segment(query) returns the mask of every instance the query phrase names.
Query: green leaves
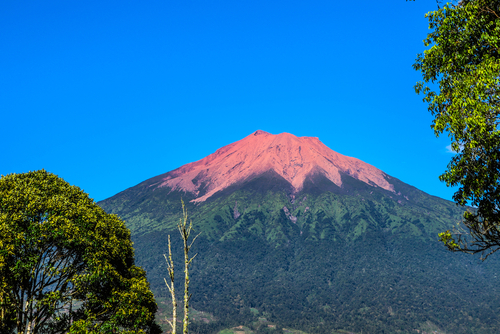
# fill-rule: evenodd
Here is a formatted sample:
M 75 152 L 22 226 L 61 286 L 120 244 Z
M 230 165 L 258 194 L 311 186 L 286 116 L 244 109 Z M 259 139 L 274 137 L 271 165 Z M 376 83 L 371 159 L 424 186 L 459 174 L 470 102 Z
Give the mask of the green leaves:
M 448 229 L 446 232 L 442 232 L 438 234 L 439 238 L 440 241 L 444 243 L 444 244 L 448 249 L 452 251 L 456 251 L 460 250 L 460 246 L 457 244 L 450 231 Z
M 465 216 L 465 225 L 473 236 L 475 232 L 484 235 L 488 231 L 472 230 L 483 225 L 486 220 L 497 225 L 499 221 L 500 189 L 497 184 L 500 177 L 500 131 L 498 127 L 498 119 L 500 108 L 500 59 L 498 48 L 500 41 L 500 1 L 469 0 L 462 1 L 456 5 L 449 3 L 439 10 L 427 14 L 430 29 L 434 29 L 424 41 L 424 45 L 432 47 L 418 55 L 413 68 L 422 72 L 423 80 L 415 85 L 415 92 L 424 95 L 423 101 L 428 103 L 428 109 L 435 117 L 431 126 L 437 136 L 446 132 L 451 139 L 452 149 L 458 153 L 450 161 L 447 171 L 439 178 L 449 186 L 460 186 L 453 199 L 460 205 L 470 204 L 477 207 L 476 211 Z M 475 253 L 500 247 L 500 240 L 494 239 L 461 239 L 465 243 L 459 250 Z M 435 91 L 425 85 L 430 82 L 437 83 L 439 89 Z
M 42 170 L 23 174 L 13 174 L 2 177 L 0 181 L 0 312 L 2 318 L 0 330 L 3 334 L 15 331 L 22 333 L 29 329 L 32 333 L 44 332 L 57 333 L 75 332 L 102 333 L 116 329 L 147 333 L 159 331 L 154 319 L 156 305 L 143 270 L 134 265 L 134 253 L 129 231 L 117 216 L 107 214 L 77 187 L 70 185 L 55 175 Z M 17 318 L 17 322 L 3 320 Z

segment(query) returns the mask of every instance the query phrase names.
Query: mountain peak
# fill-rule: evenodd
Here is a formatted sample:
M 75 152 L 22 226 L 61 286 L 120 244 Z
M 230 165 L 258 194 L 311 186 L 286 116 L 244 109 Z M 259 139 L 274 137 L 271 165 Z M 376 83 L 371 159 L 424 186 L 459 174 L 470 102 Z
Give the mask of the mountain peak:
M 262 135 L 270 135 L 270 133 L 260 130 L 258 130 L 252 134 L 255 136 Z
M 274 135 L 262 130 L 258 130 L 247 137 L 219 149 L 214 153 L 198 161 L 187 164 L 166 174 L 160 183 L 158 187 L 167 186 L 175 190 L 180 190 L 192 193 L 198 196 L 193 202 L 203 202 L 214 194 L 236 183 L 245 181 L 271 170 L 275 172 L 289 182 L 295 191 L 301 190 L 306 177 L 314 173 L 321 173 L 338 186 L 342 186 L 341 174 L 346 174 L 372 186 L 377 186 L 390 191 L 394 191 L 393 185 L 388 182 L 384 172 L 360 160 L 342 155 L 332 150 L 325 145 L 316 137 L 298 137 L 292 134 L 286 133 Z

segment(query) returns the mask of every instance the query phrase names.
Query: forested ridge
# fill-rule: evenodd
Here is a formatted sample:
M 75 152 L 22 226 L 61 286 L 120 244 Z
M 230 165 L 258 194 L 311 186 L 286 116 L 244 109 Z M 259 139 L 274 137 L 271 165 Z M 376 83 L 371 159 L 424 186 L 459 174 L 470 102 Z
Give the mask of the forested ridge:
M 498 262 L 486 265 L 464 255 L 457 257 L 440 248 L 438 242 L 432 244 L 420 242 L 409 244 L 388 238 L 384 234 L 369 233 L 361 240 L 348 244 L 341 242 L 333 244 L 329 241 L 304 242 L 296 239 L 286 246 L 277 247 L 267 246 L 260 239 L 247 236 L 247 241 L 235 241 L 220 243 L 211 243 L 205 239 L 198 240 L 197 250 L 199 254 L 192 269 L 193 308 L 213 313 L 223 327 L 239 325 L 254 321 L 250 313 L 251 306 L 269 314 L 268 319 L 285 327 L 297 328 L 311 333 L 328 333 L 332 330 L 342 328 L 359 332 L 382 333 L 388 330 L 399 330 L 408 331 L 419 327 L 422 322 L 430 321 L 452 333 L 493 333 L 499 325 L 497 316 L 500 309 L 496 284 L 498 280 L 496 274 L 499 268 Z M 148 272 L 149 277 L 161 276 L 166 269 L 153 258 L 138 252 L 138 257 Z M 157 249 L 148 249 L 148 253 L 161 252 L 165 235 L 156 233 L 136 239 L 136 248 L 141 249 L 147 247 L 141 243 L 160 245 Z M 160 280 L 152 280 L 152 288 L 158 296 L 168 295 Z

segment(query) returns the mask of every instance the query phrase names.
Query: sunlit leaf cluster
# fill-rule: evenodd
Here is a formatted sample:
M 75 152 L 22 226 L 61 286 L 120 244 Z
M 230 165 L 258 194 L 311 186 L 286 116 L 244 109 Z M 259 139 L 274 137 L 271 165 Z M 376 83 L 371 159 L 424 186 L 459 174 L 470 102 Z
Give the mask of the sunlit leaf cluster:
M 0 178 L 0 314 L 1 318 L 0 333 L 68 333 L 110 333 L 114 331 L 137 333 L 157 332 L 158 328 L 154 322 L 156 305 L 143 270 L 134 265 L 134 253 L 129 231 L 117 216 L 107 214 L 84 192 L 53 174 L 42 170 L 23 174 L 11 174 Z
M 423 81 L 416 84 L 415 89 L 417 93 L 422 93 L 430 111 L 434 116 L 432 127 L 436 135 L 447 133 L 451 139 L 451 147 L 456 153 L 449 163 L 447 171 L 439 178 L 449 186 L 460 186 L 453 199 L 460 205 L 468 204 L 478 208 L 464 216 L 465 226 L 471 233 L 460 233 L 456 235 L 458 246 L 449 249 L 475 252 L 494 251 L 500 247 L 498 232 L 500 193 L 500 130 L 498 130 L 500 105 L 500 58 L 499 54 L 500 36 L 500 1 L 480 0 L 465 0 L 458 3 L 449 3 L 435 11 L 426 14 L 431 32 L 424 41 L 425 46 L 430 48 L 418 56 L 414 68 L 422 73 Z

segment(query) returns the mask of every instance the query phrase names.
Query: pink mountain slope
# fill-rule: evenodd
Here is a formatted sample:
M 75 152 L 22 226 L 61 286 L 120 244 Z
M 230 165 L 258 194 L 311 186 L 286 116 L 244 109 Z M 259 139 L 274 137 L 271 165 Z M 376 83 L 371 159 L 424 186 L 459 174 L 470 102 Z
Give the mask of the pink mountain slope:
M 168 173 L 159 186 L 167 186 L 175 190 L 181 190 L 198 195 L 202 185 L 206 187 L 203 195 L 196 198 L 193 202 L 202 202 L 217 192 L 222 190 L 235 183 L 249 179 L 268 171 L 273 170 L 289 182 L 297 192 L 301 189 L 308 174 L 320 172 L 338 186 L 342 186 L 340 171 L 373 186 L 377 186 L 385 189 L 394 192 L 393 185 L 387 182 L 384 172 L 372 166 L 357 159 L 341 155 L 330 149 L 315 137 L 299 137 L 286 133 L 275 135 L 259 130 L 243 139 L 218 149 L 216 152 L 198 161 L 190 163 Z

